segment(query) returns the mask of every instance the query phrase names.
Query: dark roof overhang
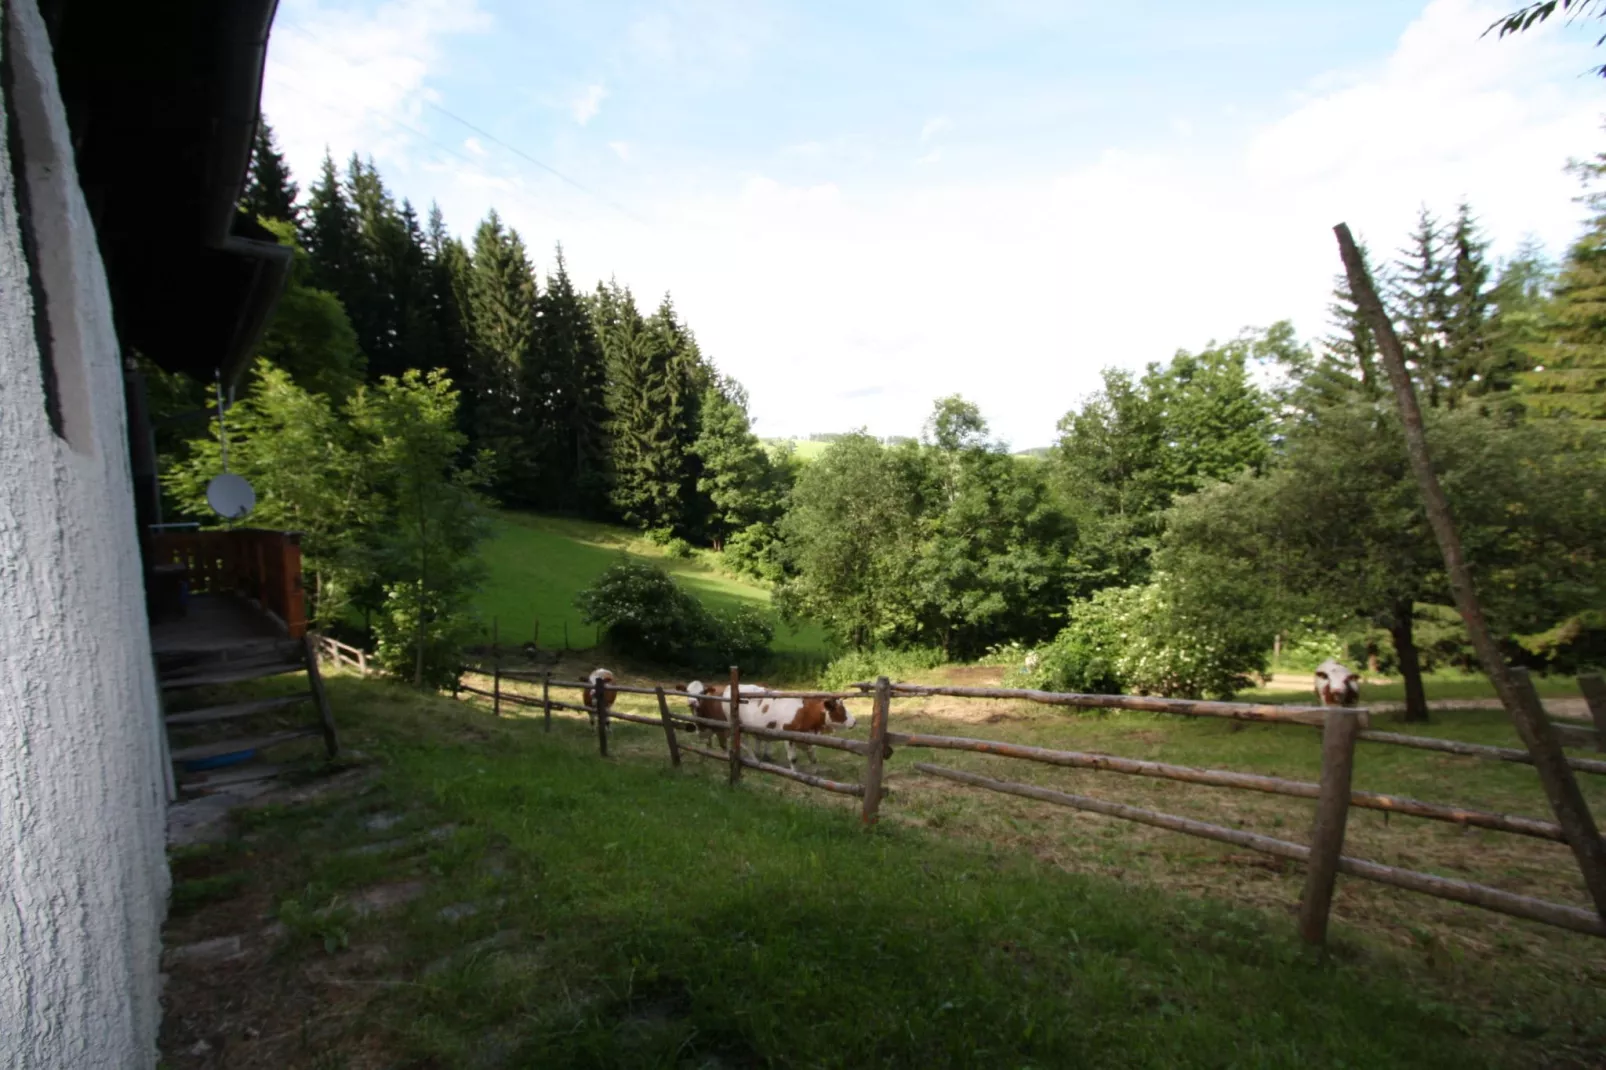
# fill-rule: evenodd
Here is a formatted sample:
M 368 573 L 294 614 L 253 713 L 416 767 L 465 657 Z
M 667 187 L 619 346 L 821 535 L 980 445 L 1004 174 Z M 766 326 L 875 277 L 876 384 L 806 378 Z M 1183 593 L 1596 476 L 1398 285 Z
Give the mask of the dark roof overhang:
M 42 0 L 41 9 L 49 26 L 81 184 L 97 230 L 121 342 L 166 369 L 209 379 L 219 372 L 230 385 L 250 360 L 289 275 L 291 252 L 237 208 L 254 140 L 267 43 L 278 0 L 163 0 L 156 4 L 121 0 Z

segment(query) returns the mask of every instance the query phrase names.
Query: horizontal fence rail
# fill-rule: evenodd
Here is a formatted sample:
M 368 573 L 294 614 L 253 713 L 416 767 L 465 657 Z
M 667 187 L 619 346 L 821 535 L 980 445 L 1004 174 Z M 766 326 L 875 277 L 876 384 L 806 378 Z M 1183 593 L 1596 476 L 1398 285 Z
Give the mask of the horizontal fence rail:
M 893 732 L 888 734 L 888 741 L 903 746 L 966 751 L 1022 759 L 1066 767 L 1081 768 L 1296 797 L 1320 798 L 1320 784 L 1242 772 L 1198 768 L 1103 754 L 1063 751 L 970 738 Z M 1406 797 L 1353 790 L 1349 805 L 1462 825 L 1506 832 L 1565 843 L 1560 825 L 1544 820 L 1424 802 Z
M 1361 731 L 1357 738 L 1362 741 L 1436 751 L 1464 756 L 1532 765 L 1533 757 L 1525 750 L 1428 737 L 1424 737 L 1377 731 Z M 1568 757 L 1565 762 L 1572 770 L 1606 776 L 1606 761 Z
M 1346 814 L 1356 807 L 1567 844 L 1567 836 L 1557 822 L 1350 788 L 1356 741 L 1532 764 L 1523 750 L 1370 730 L 1366 709 L 1167 699 L 1142 696 L 1077 694 L 1018 689 L 894 684 L 887 680 L 849 685 L 854 691 L 781 691 L 741 685 L 734 667 L 728 684 L 716 678 L 708 686 L 735 689 L 744 717 L 701 717 L 704 702 L 731 705 L 730 695 L 690 695 L 676 688 L 553 679 L 551 672 L 502 668 L 495 660 L 490 667 L 464 666 L 463 670 L 491 677 L 491 690 L 459 682 L 456 690 L 490 699 L 499 715 L 502 703 L 543 710 L 548 731 L 553 708 L 585 713 L 594 723 L 600 755 L 608 757 L 611 720 L 661 728 L 672 764 L 679 767 L 682 751 L 727 764 L 732 786 L 744 768 L 861 800 L 864 824 L 874 824 L 884 796 L 882 762 L 896 746 L 968 752 L 1038 763 L 1315 800 L 1318 814 L 1309 845 L 1137 807 L 919 762 L 912 764 L 917 772 L 960 783 L 1141 823 L 1298 861 L 1308 867 L 1300 914 L 1300 935 L 1310 943 L 1324 944 L 1335 876 L 1340 873 L 1590 935 L 1606 936 L 1606 919 L 1592 911 L 1493 888 L 1342 855 Z M 933 695 L 1026 701 L 1051 706 L 1125 710 L 1322 727 L 1320 782 L 1229 770 L 1201 768 L 1099 753 L 1061 750 L 976 738 L 889 730 L 890 699 Z M 747 712 L 749 703 L 768 698 L 860 700 L 873 697 L 869 741 L 754 724 Z M 741 745 L 743 736 L 851 753 L 865 762 L 860 783 L 843 782 L 766 761 Z M 727 741 L 723 751 L 676 740 L 676 733 L 692 729 L 711 731 Z M 656 715 L 614 709 L 614 699 L 621 694 L 655 697 Z M 541 685 L 541 698 L 504 690 L 503 680 Z M 1569 758 L 1573 769 L 1606 774 L 1606 761 Z M 582 691 L 585 703 L 565 702 L 552 698 L 552 688 Z M 1591 726 L 1576 725 L 1576 735 L 1598 736 Z
M 1021 796 L 1218 841 L 1302 862 L 1310 860 L 1311 848 L 1301 844 L 1123 804 L 1006 781 L 924 763 L 914 763 L 919 772 L 1003 793 Z M 1592 911 L 1527 897 L 1490 887 L 1340 856 L 1337 869 L 1346 874 L 1596 936 L 1606 936 L 1606 921 Z
M 892 684 L 893 697 L 938 696 L 1024 700 L 1047 705 L 1097 709 L 1111 709 L 1227 718 L 1236 720 L 1278 723 L 1289 723 L 1320 727 L 1324 725 L 1328 707 L 1208 701 L 1138 696 L 1067 693 L 1022 689 L 917 685 Z M 1369 726 L 1369 711 L 1360 708 L 1353 710 L 1363 728 Z M 854 688 L 869 689 L 875 685 L 856 682 Z

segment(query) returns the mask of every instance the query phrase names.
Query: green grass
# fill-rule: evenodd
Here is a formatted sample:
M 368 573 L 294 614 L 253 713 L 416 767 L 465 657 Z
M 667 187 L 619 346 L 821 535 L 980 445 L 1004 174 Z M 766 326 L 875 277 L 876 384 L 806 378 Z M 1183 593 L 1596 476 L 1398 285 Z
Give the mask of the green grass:
M 623 556 L 650 560 L 670 571 L 678 581 L 712 609 L 728 611 L 743 606 L 769 607 L 768 591 L 715 570 L 702 556 L 685 559 L 670 558 L 644 537 L 627 529 L 593 522 L 500 511 L 493 520 L 493 533 L 481 552 L 489 573 L 475 604 L 488 626 L 495 620 L 503 643 L 530 642 L 538 620 L 542 647 L 561 648 L 566 624 L 571 647 L 584 648 L 595 645 L 593 626 L 583 623 L 574 606 L 574 597 Z M 777 653 L 826 657 L 827 645 L 823 630 L 808 624 L 794 630 L 777 620 L 774 648 Z
M 614 759 L 601 760 L 583 719 L 560 718 L 549 736 L 532 721 L 493 721 L 475 708 L 343 676 L 330 681 L 346 738 L 378 762 L 377 778 L 363 791 L 251 814 L 244 849 L 226 855 L 252 872 L 253 911 L 266 906 L 286 927 L 277 952 L 230 968 L 227 1013 L 261 1030 L 255 1065 L 670 1067 L 724 1066 L 1097 1067 L 1287 1066 L 1450 1067 L 1580 1065 L 1606 1034 L 1595 973 L 1556 956 L 1433 962 L 1382 945 L 1340 921 L 1332 955 L 1319 959 L 1297 944 L 1288 912 L 1247 908 L 1096 870 L 1098 849 L 1116 855 L 1144 841 L 1126 827 L 954 789 L 927 792 L 896 759 L 886 821 L 866 834 L 848 804 L 752 775 L 733 791 L 715 766 L 668 767 L 659 730 L 619 723 Z M 1156 719 L 1048 717 L 995 724 L 985 733 L 1060 740 L 1073 733 L 1114 745 L 1160 746 L 1165 755 L 1303 771 L 1315 741 L 1309 732 Z M 1076 873 L 1044 850 L 1019 848 L 1050 820 L 1099 842 Z M 364 916 L 352 906 L 372 887 L 422 881 L 421 896 L 387 913 Z M 175 967 L 167 1001 L 193 1019 L 206 977 Z M 211 904 L 178 921 L 183 940 L 207 937 Z M 970 834 L 967 824 L 984 804 L 995 816 L 983 835 Z M 1599 943 L 1558 935 L 1587 964 Z M 170 1018 L 169 1059 L 192 1041 Z M 376 832 L 366 820 L 383 812 L 396 822 Z M 934 716 L 900 703 L 900 721 Z

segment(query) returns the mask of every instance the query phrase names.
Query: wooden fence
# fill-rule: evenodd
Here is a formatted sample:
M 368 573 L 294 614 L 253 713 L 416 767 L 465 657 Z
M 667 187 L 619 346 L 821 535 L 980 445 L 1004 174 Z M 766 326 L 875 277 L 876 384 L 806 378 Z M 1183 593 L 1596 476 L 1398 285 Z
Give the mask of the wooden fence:
M 585 712 L 594 723 L 600 754 L 608 755 L 609 721 L 620 720 L 662 727 L 672 765 L 680 766 L 682 752 L 725 763 L 733 786 L 745 769 L 786 778 L 825 791 L 859 798 L 861 822 L 872 826 L 887 795 L 882 766 L 894 746 L 965 751 L 1018 760 L 1317 800 L 1316 816 L 1308 843 L 1299 843 L 1165 813 L 921 762 L 912 768 L 928 776 L 1144 824 L 1302 862 L 1307 868 L 1300 908 L 1300 932 L 1306 942 L 1324 945 L 1336 877 L 1340 873 L 1586 934 L 1606 937 L 1606 920 L 1595 911 L 1516 894 L 1492 887 L 1354 858 L 1343 853 L 1348 812 L 1355 807 L 1566 843 L 1566 836 L 1558 822 L 1352 789 L 1355 748 L 1361 742 L 1441 751 L 1483 759 L 1532 763 L 1525 751 L 1371 730 L 1367 709 L 1180 700 L 1135 696 L 1075 694 L 1013 689 L 894 684 L 886 678 L 851 685 L 847 692 L 765 690 L 766 697 L 873 698 L 869 741 L 760 728 L 670 709 L 667 690 L 600 683 L 590 705 L 552 699 L 553 689 L 586 691 L 590 683 L 554 680 L 549 672 L 503 669 L 497 661 L 488 669 L 464 667 L 492 678 L 491 690 L 460 684 L 459 690 L 491 699 L 498 716 L 504 703 L 542 710 L 548 731 L 553 708 Z M 1056 750 L 982 739 L 889 730 L 891 698 L 931 695 L 1019 700 L 1058 706 L 1143 711 L 1321 728 L 1321 780 L 1310 782 L 1223 769 L 1204 769 L 1095 753 Z M 859 783 L 837 782 L 746 756 L 740 746 L 744 735 L 846 751 L 865 760 Z M 1574 740 L 1599 748 L 1606 744 L 1606 688 L 1597 676 L 1580 679 L 1595 725 L 1569 725 Z M 608 709 L 608 693 L 654 696 L 657 717 Z M 725 752 L 676 740 L 676 729 L 703 728 L 728 734 Z M 503 679 L 542 684 L 541 699 L 503 690 Z M 738 669 L 732 667 L 729 697 L 700 696 L 730 707 L 742 701 Z M 1568 758 L 1575 772 L 1606 774 L 1606 761 Z
M 356 668 L 364 678 L 369 675 L 368 658 L 365 650 L 341 642 L 325 635 L 320 634 L 316 636 L 316 648 L 320 656 L 338 666 Z
M 300 639 L 306 627 L 299 533 L 247 528 L 206 531 L 159 531 L 148 536 L 153 564 L 183 565 L 190 594 L 232 594 L 253 599 L 282 623 L 291 637 Z

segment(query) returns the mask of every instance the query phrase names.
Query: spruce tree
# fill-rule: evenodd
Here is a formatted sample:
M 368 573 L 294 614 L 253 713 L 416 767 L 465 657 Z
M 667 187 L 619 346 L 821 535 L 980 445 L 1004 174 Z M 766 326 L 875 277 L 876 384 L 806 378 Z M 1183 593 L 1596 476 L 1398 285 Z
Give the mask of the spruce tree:
M 298 191 L 287 163 L 278 148 L 272 129 L 265 119 L 259 114 L 245 185 L 239 207 L 254 218 L 275 219 L 294 224 L 298 222 L 298 210 L 295 202 Z
M 407 368 L 400 351 L 402 319 L 400 295 L 408 238 L 397 208 L 371 160 L 365 163 L 354 153 L 348 164 L 345 186 L 355 219 L 357 237 L 354 270 L 342 296 L 368 358 L 370 376 L 399 375 Z
M 466 433 L 473 425 L 473 401 L 469 389 L 470 360 L 468 326 L 469 290 L 472 259 L 463 243 L 448 233 L 439 205 L 432 205 L 425 235 L 428 272 L 428 327 L 430 351 L 429 366 L 443 368 L 462 393 L 458 416 Z
M 310 283 L 316 287 L 334 293 L 345 306 L 365 353 L 369 342 L 357 320 L 354 298 L 364 291 L 361 237 L 355 212 L 331 157 L 326 152 L 318 179 L 311 187 L 304 219 L 303 242 L 311 261 Z
M 1593 212 L 1586 232 L 1570 247 L 1544 315 L 1547 341 L 1528 350 L 1534 362 L 1532 370 L 1518 375 L 1522 398 L 1529 412 L 1540 417 L 1568 416 L 1606 427 L 1606 412 L 1606 190 L 1597 187 L 1580 198 Z M 1586 181 L 1599 182 L 1606 174 L 1606 152 L 1573 167 Z
M 1345 274 L 1340 273 L 1336 278 L 1328 313 L 1331 332 L 1321 340 L 1322 356 L 1310 369 L 1296 369 L 1307 397 L 1303 399 L 1306 404 L 1329 404 L 1357 396 L 1377 398 L 1386 385 L 1380 370 L 1376 338 L 1370 325 L 1360 311 Z M 1369 255 L 1364 243 L 1359 243 L 1359 252 L 1370 273 Z
M 1533 369 L 1533 349 L 1545 340 L 1545 313 L 1555 273 L 1538 244 L 1528 240 L 1503 264 L 1490 294 L 1494 309 L 1484 377 L 1488 392 L 1508 392 L 1516 386 L 1521 375 Z
M 525 365 L 530 358 L 536 330 L 535 312 L 536 284 L 524 246 L 516 231 L 504 228 L 494 209 L 476 231 L 468 289 L 470 354 L 469 383 L 475 402 L 473 436 L 477 446 L 494 453 L 493 487 L 498 497 L 511 505 L 531 505 L 537 496 L 525 425 L 530 415 L 523 396 Z
M 1400 326 L 1401 341 L 1410 368 L 1426 405 L 1436 407 L 1444 402 L 1449 379 L 1446 364 L 1446 342 L 1449 327 L 1451 299 L 1451 264 L 1445 253 L 1445 237 L 1440 226 L 1425 207 L 1420 210 L 1417 225 L 1398 261 L 1393 295 L 1395 306 L 1394 315 Z
M 591 516 L 604 515 L 608 499 L 608 464 L 606 371 L 603 347 L 584 299 L 573 289 L 560 245 L 555 254 L 555 273 L 548 273 L 545 289 L 537 298 L 536 354 L 542 393 L 530 401 L 541 422 L 534 439 L 541 451 L 540 494 L 544 507 Z
M 1486 255 L 1488 246 L 1468 206 L 1464 203 L 1458 207 L 1457 217 L 1449 236 L 1447 253 L 1450 257 L 1448 300 L 1443 353 L 1444 402 L 1452 406 L 1465 396 L 1486 393 L 1489 389 L 1490 340 L 1495 328 L 1493 320 L 1496 311 L 1489 285 L 1490 271 Z

